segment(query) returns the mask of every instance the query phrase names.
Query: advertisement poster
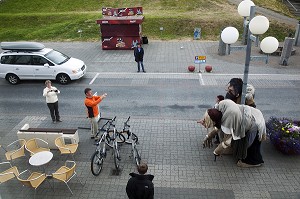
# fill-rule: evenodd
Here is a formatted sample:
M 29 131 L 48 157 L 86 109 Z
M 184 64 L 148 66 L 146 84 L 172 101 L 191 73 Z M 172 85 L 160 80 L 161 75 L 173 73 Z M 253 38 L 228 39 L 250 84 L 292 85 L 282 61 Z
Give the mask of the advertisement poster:
M 102 49 L 105 50 L 109 50 L 124 49 L 124 50 L 133 49 L 135 46 L 136 48 L 137 43 L 140 43 L 141 41 L 140 37 L 123 37 L 117 36 L 115 37 L 102 37 Z
M 102 15 L 105 16 L 110 16 L 119 17 L 130 16 L 141 15 L 143 14 L 142 7 L 133 7 L 129 8 L 102 8 Z
M 195 28 L 194 31 L 194 40 L 199 40 L 201 37 L 201 28 Z

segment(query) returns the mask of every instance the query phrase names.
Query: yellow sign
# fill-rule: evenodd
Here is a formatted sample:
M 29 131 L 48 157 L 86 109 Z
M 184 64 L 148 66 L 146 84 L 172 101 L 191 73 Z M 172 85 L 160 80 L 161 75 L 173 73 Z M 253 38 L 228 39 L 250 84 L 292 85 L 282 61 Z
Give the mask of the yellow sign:
M 206 56 L 195 56 L 195 60 L 206 60 Z

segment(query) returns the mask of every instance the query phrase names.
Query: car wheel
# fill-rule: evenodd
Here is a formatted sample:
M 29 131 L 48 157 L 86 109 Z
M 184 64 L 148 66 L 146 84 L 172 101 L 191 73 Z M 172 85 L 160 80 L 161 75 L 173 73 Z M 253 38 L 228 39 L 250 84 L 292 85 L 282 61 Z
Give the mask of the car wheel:
M 10 84 L 14 85 L 18 84 L 20 80 L 18 76 L 14 74 L 8 74 L 6 75 L 6 79 Z
M 57 75 L 56 80 L 61 84 L 67 84 L 71 81 L 69 76 L 67 74 L 61 73 Z

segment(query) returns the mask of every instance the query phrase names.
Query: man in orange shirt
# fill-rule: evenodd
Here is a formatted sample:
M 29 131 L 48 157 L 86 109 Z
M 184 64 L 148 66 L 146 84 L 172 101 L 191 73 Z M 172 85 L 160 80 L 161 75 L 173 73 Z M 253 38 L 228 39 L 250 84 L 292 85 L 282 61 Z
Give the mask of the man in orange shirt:
M 98 96 L 94 96 L 92 92 L 91 88 L 87 88 L 84 90 L 86 97 L 84 103 L 87 108 L 87 113 L 92 125 L 91 130 L 91 138 L 94 139 L 98 130 L 98 121 L 100 117 L 99 114 L 98 104 L 107 96 L 107 93 L 102 94 L 104 95 Z

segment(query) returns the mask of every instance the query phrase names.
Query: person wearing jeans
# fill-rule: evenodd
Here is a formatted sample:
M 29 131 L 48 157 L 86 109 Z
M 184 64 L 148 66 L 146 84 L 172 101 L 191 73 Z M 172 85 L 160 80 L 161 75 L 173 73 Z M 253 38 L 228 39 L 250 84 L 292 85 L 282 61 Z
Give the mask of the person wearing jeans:
M 108 95 L 105 93 L 100 96 L 94 96 L 92 92 L 91 88 L 86 88 L 84 91 L 86 97 L 84 101 L 84 103 L 87 109 L 87 113 L 89 120 L 90 118 L 91 126 L 91 138 L 94 139 L 97 133 L 98 129 L 98 121 L 100 116 L 99 115 L 99 111 L 98 104 Z
M 140 43 L 138 43 L 136 48 L 134 50 L 134 54 L 135 60 L 137 63 L 138 71 L 136 72 L 140 72 L 140 67 L 145 74 L 146 71 L 144 70 L 143 59 L 144 53 L 144 49 L 142 48 Z
M 43 91 L 43 95 L 46 99 L 46 102 L 48 107 L 50 111 L 50 113 L 52 120 L 53 123 L 60 122 L 61 122 L 58 107 L 58 95 L 60 92 L 56 87 L 52 86 L 52 84 L 50 80 L 46 80 L 45 82 L 46 88 L 45 87 Z

